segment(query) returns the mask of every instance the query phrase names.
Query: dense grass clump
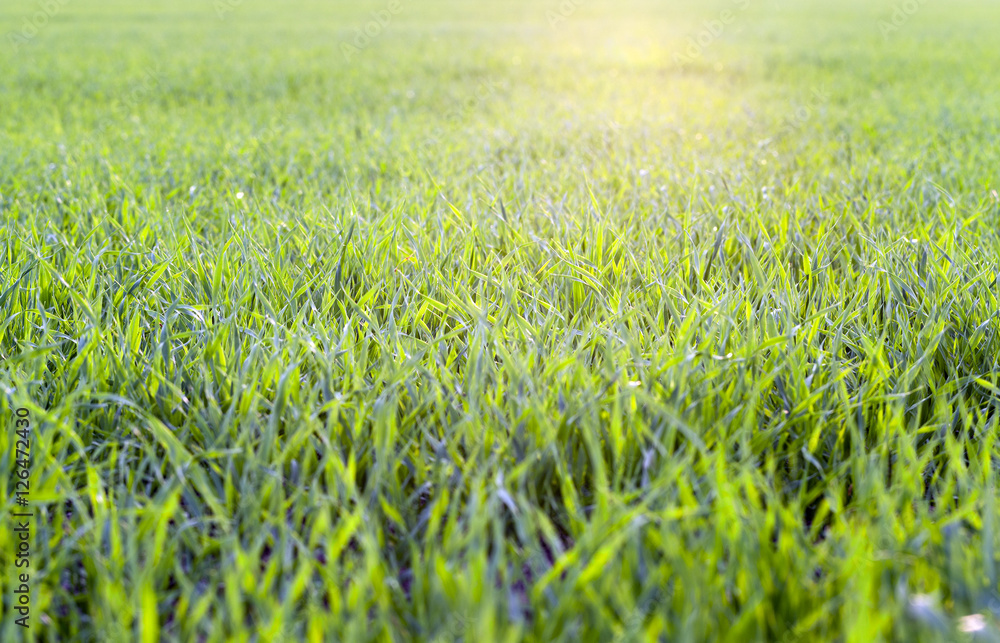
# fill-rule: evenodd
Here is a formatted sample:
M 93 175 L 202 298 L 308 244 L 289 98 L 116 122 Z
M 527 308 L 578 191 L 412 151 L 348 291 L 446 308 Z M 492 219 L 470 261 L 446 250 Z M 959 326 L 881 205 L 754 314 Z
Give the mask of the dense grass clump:
M 695 2 L 475 3 L 406 1 L 376 36 L 345 49 L 385 3 L 77 1 L 63 4 L 33 38 L 0 45 L 0 457 L 0 492 L 7 508 L 0 536 L 0 584 L 8 607 L 12 596 L 13 408 L 32 413 L 33 617 L 30 636 L 47 641 L 930 641 L 995 640 L 1000 609 L 996 482 L 1000 396 L 1000 199 L 996 8 L 985 0 L 928 4 L 896 21 L 889 3 Z M 0 10 L 0 26 L 17 32 L 35 5 L 8 2 Z M 28 640 L 5 608 L 0 640 Z M 722 32 L 692 49 L 706 26 L 729 10 Z

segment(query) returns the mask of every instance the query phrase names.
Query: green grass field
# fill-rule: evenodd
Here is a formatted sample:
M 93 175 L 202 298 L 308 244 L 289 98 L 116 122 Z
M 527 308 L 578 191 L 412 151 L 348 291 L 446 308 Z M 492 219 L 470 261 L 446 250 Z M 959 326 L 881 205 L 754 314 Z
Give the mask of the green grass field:
M 580 0 L 559 2 L 164 0 L 9 0 L 0 7 L 0 536 L 1 641 L 540 641 L 782 641 L 999 641 L 1000 294 L 1000 6 L 987 0 L 870 2 Z M 17 408 L 30 417 L 30 628 L 17 626 L 16 448 Z

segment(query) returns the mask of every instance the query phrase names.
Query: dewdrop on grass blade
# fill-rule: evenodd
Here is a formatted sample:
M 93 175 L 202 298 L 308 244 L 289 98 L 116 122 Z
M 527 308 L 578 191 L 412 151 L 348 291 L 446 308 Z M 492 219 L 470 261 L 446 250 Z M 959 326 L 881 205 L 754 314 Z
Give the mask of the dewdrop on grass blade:
M 958 629 L 965 633 L 975 633 L 984 632 L 987 627 L 985 617 L 981 614 L 971 614 L 960 618 Z

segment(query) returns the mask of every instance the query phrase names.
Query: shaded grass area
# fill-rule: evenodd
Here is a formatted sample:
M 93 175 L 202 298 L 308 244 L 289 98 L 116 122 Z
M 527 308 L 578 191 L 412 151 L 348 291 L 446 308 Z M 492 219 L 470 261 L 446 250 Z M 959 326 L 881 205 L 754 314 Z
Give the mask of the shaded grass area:
M 27 406 L 36 422 L 31 498 L 41 516 L 35 544 L 35 633 L 41 640 L 851 640 L 956 640 L 971 614 L 983 614 L 987 637 L 997 616 L 995 464 L 998 390 L 997 67 L 986 2 L 924 8 L 887 39 L 876 24 L 888 7 L 751 6 L 691 63 L 679 68 L 673 57 L 723 6 L 587 5 L 550 28 L 543 5 L 411 5 L 350 62 L 339 46 L 380 7 L 247 2 L 220 20 L 210 3 L 70 5 L 22 51 L 2 50 L 0 86 L 0 345 L 4 411 Z M 11 496 L 11 433 L 0 444 L 0 491 Z M 10 567 L 10 531 L 0 533 L 0 566 Z M 0 637 L 21 636 L 5 610 Z M 22 15 L 5 7 L 4 26 Z

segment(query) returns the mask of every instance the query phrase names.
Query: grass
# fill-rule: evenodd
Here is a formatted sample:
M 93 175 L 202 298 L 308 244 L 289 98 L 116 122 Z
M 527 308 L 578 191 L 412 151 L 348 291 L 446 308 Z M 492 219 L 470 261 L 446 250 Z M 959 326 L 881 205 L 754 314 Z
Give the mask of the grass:
M 3 511 L 0 639 L 52 641 L 949 641 L 997 639 L 1000 614 L 996 482 L 999 397 L 1000 154 L 995 7 L 984 0 L 924 4 L 891 32 L 879 26 L 894 13 L 890 3 L 693 2 L 479 3 L 406 0 L 381 33 L 347 59 L 343 47 L 383 4 L 70 1 L 29 41 L 0 45 L 0 402 L 6 427 L 18 406 L 32 414 L 33 616 L 29 634 L 13 623 L 11 503 Z M 13 430 L 0 433 L 0 495 L 13 497 Z M 0 8 L 0 27 L 17 30 L 39 5 L 19 1 Z M 689 60 L 690 42 L 726 9 L 734 19 Z

